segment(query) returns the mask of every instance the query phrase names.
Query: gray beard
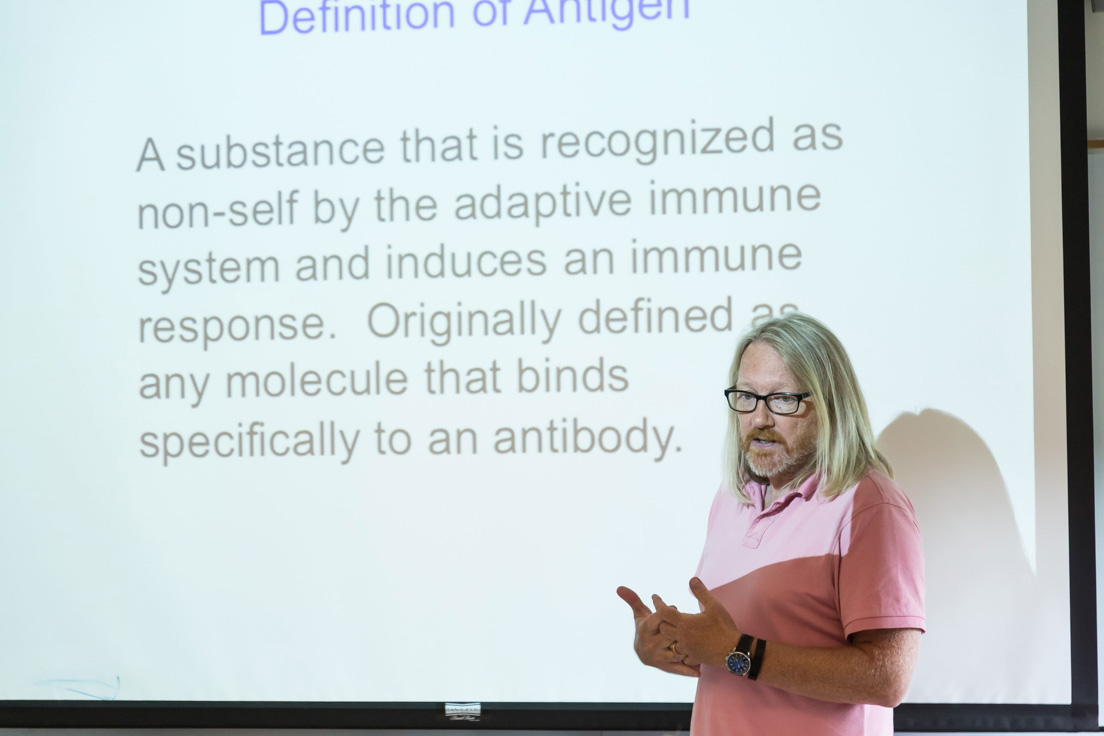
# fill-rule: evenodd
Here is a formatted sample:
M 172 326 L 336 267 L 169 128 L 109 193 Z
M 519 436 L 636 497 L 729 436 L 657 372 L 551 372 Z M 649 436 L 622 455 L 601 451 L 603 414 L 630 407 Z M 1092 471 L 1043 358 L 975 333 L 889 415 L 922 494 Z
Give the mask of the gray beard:
M 803 457 L 794 455 L 787 450 L 787 454 L 778 461 L 773 459 L 761 465 L 750 453 L 745 452 L 745 459 L 748 466 L 754 475 L 767 480 L 772 476 L 784 473 L 788 473 L 803 469 L 811 460 L 813 453 Z

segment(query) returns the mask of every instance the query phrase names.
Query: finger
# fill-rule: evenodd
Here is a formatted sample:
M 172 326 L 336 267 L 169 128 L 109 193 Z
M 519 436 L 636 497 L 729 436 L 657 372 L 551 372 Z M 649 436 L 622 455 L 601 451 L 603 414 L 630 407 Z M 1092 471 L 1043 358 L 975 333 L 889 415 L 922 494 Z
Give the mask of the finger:
M 700 579 L 695 577 L 690 580 L 689 586 L 691 591 L 704 608 L 715 606 L 720 604 Z
M 677 613 L 677 608 L 666 604 L 658 594 L 653 594 L 652 600 L 657 612 L 661 611 Z
M 678 627 L 667 621 L 661 621 L 658 626 L 658 632 L 664 636 L 673 640 L 677 640 Z
M 636 619 L 636 627 L 642 636 L 651 637 L 658 637 L 662 635 L 659 632 L 659 625 L 665 620 L 658 614 L 649 614 L 647 617 Z M 669 641 L 670 637 L 664 637 Z M 664 645 L 666 648 L 667 644 L 665 641 Z
M 652 612 L 642 601 L 638 595 L 632 590 L 624 586 L 617 587 L 617 593 L 620 598 L 630 605 L 633 611 L 634 617 L 638 619 L 652 614 Z
M 660 616 L 665 621 L 672 623 L 677 623 L 681 615 L 675 607 L 667 605 L 659 595 L 653 595 L 652 600 L 656 610 L 656 615 Z
M 681 654 L 667 647 L 657 653 L 654 658 L 657 661 L 667 664 L 682 664 L 686 658 L 686 654 Z

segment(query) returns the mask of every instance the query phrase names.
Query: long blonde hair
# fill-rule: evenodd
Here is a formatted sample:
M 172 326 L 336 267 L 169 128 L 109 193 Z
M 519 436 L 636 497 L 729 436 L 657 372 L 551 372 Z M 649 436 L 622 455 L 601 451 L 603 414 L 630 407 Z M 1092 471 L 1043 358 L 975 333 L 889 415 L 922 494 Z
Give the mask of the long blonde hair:
M 749 330 L 739 341 L 730 370 L 730 386 L 735 386 L 739 380 L 739 367 L 744 352 L 753 343 L 766 344 L 775 350 L 815 405 L 818 413 L 816 449 L 807 466 L 798 473 L 790 486 L 796 486 L 815 473 L 820 475 L 820 494 L 829 500 L 856 484 L 873 469 L 891 476 L 892 470 L 885 456 L 877 449 L 864 398 L 848 355 L 837 337 L 821 322 L 804 314 L 793 312 L 783 316 L 767 320 Z M 762 480 L 751 470 L 739 437 L 739 414 L 730 412 L 724 460 L 725 479 L 734 495 L 744 503 L 752 503 L 743 488 L 751 480 Z

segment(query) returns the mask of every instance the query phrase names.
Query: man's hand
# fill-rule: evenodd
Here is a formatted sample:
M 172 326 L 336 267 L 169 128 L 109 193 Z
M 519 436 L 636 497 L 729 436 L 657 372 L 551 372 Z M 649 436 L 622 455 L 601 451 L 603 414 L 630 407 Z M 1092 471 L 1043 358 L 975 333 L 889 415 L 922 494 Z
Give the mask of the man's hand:
M 700 676 L 700 667 L 692 657 L 687 657 L 673 637 L 667 636 L 660 632 L 661 617 L 646 606 L 635 592 L 626 587 L 618 587 L 617 594 L 632 608 L 635 624 L 634 649 L 642 663 L 670 673 L 694 677 Z M 666 607 L 671 611 L 678 611 L 672 607 Z
M 674 607 L 668 606 L 657 596 L 652 596 L 656 607 L 655 616 L 659 617 L 658 631 L 661 636 L 678 642 L 677 649 L 690 660 L 709 665 L 726 666 L 727 656 L 738 641 L 741 634 L 730 615 L 720 602 L 715 599 L 701 580 L 695 577 L 690 582 L 690 589 L 701 604 L 703 611 L 699 614 L 686 614 L 678 612 Z

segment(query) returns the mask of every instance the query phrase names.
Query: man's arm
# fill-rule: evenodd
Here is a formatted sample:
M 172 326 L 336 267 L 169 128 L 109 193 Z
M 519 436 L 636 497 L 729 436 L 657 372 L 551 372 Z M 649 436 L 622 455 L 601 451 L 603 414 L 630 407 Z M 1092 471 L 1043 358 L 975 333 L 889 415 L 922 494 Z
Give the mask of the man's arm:
M 830 702 L 874 704 L 893 707 L 899 703 L 907 690 L 915 665 L 921 631 L 914 629 L 881 629 L 857 632 L 845 646 L 825 648 L 796 646 L 776 641 L 768 642 L 758 681 L 790 692 Z M 689 587 L 704 607 L 701 614 L 683 614 L 654 597 L 656 613 L 663 619 L 658 631 L 676 642 L 677 651 L 690 660 L 704 664 L 725 667 L 727 656 L 741 635 L 728 612 L 709 592 L 701 581 L 694 577 Z
M 894 707 L 904 698 L 915 666 L 920 640 L 920 631 L 916 629 L 883 629 L 857 632 L 851 639 L 851 644 L 835 648 L 800 647 L 779 642 L 769 642 L 757 681 L 791 692 L 821 700 L 844 703 L 865 703 Z

